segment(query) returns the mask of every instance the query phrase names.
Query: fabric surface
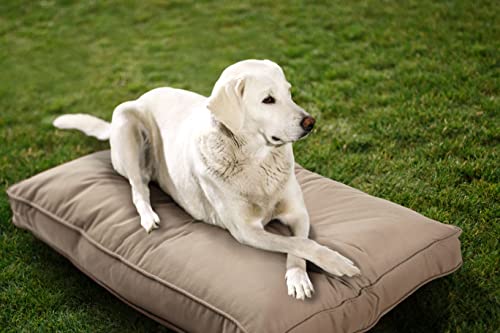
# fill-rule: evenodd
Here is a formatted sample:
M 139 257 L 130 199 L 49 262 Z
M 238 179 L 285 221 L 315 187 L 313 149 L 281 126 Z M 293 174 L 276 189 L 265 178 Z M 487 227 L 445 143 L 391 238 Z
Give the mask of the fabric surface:
M 459 238 L 460 228 L 434 221 L 401 206 L 369 195 L 296 166 L 296 174 L 303 190 L 311 222 L 311 238 L 347 256 L 359 266 L 363 275 L 353 278 L 338 278 L 327 275 L 313 265 L 308 266 L 315 291 L 313 298 L 304 302 L 288 297 L 284 278 L 286 256 L 241 245 L 226 231 L 204 223 L 196 222 L 155 185 L 151 185 L 152 206 L 161 218 L 161 227 L 148 235 L 140 225 L 139 217 L 132 202 L 129 182 L 113 171 L 109 151 L 102 151 L 78 159 L 46 171 L 8 188 L 15 226 L 28 230 L 66 257 L 82 271 L 122 300 L 144 314 L 175 330 L 191 332 L 361 332 L 370 329 L 380 317 L 425 283 L 455 271 L 462 263 Z M 283 227 L 272 225 L 273 232 L 286 232 Z

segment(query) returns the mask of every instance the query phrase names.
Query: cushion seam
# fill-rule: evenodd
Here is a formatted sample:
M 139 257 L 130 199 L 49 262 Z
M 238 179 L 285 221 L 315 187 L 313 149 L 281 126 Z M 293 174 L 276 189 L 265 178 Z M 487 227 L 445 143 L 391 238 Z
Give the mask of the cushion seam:
M 405 263 L 414 257 L 422 252 L 427 250 L 432 246 L 440 242 L 447 240 L 460 234 L 462 230 L 456 227 L 454 227 L 458 229 L 452 234 L 440 239 L 434 241 L 429 244 L 425 247 L 420 249 L 416 252 L 394 266 L 383 274 L 378 277 L 375 281 L 368 285 L 361 287 L 357 295 L 348 299 L 343 300 L 340 304 L 330 308 L 321 310 L 314 313 L 309 316 L 305 319 L 294 325 L 285 332 L 289 332 L 294 329 L 301 325 L 313 317 L 324 312 L 332 311 L 342 306 L 347 303 L 349 303 L 360 297 L 365 290 L 371 289 L 384 277 L 392 272 L 401 265 Z M 406 295 L 402 297 L 395 303 L 398 304 L 410 294 L 405 294 Z M 426 280 L 423 284 L 417 285 L 420 286 L 430 281 L 431 280 Z M 443 275 L 450 274 L 453 270 L 452 270 Z M 439 274 L 431 277 L 439 277 Z M 455 269 L 459 267 L 462 263 L 462 260 L 459 265 Z M 360 332 L 359 330 L 355 332 Z
M 461 259 L 460 262 L 456 266 L 449 270 L 445 272 L 438 274 L 432 276 L 427 279 L 414 287 L 410 290 L 403 296 L 391 305 L 382 311 L 380 313 L 374 321 L 369 325 L 352 333 L 358 333 L 365 332 L 370 329 L 374 327 L 383 316 L 392 309 L 403 301 L 421 287 L 426 284 L 432 281 L 450 274 L 456 271 L 462 266 L 463 262 Z
M 91 273 L 86 269 L 81 266 L 77 261 L 72 258 L 50 240 L 44 238 L 38 232 L 34 230 L 30 230 L 34 237 L 39 240 L 43 242 L 53 249 L 56 252 L 65 258 L 79 270 L 86 275 L 98 285 L 102 287 L 120 300 L 146 316 L 158 321 L 162 324 L 173 330 L 180 332 L 185 332 L 167 320 L 153 314 L 149 311 L 139 306 L 128 300 L 122 296 L 116 291 L 105 283 L 97 278 Z M 21 214 L 17 210 L 14 214 Z M 164 325 L 163 321 L 169 323 Z M 33 207 L 30 208 L 34 209 Z
M 146 271 L 127 260 L 118 254 L 108 249 L 88 235 L 84 230 L 69 223 L 54 213 L 43 207 L 27 199 L 16 194 L 12 193 L 12 187 L 6 191 L 9 196 L 18 201 L 34 208 L 47 215 L 66 227 L 76 231 L 89 241 L 89 243 L 127 265 L 134 270 L 148 278 L 162 284 L 166 287 L 178 292 L 224 317 L 232 322 L 241 330 L 246 333 L 249 333 L 239 322 L 230 315 L 211 304 L 206 302 L 191 294 L 185 290 L 166 281 Z
M 203 305 L 234 323 L 239 328 L 244 332 L 247 332 L 239 322 L 230 315 L 219 309 L 213 305 L 202 300 L 179 287 L 170 284 L 166 281 L 146 271 L 127 260 L 118 254 L 108 249 L 88 235 L 84 230 L 69 223 L 65 220 L 54 213 L 43 207 L 19 195 L 13 193 L 13 186 L 6 191 L 9 196 L 18 201 L 34 208 L 54 219 L 68 228 L 76 231 L 84 237 L 94 246 L 105 252 L 112 257 L 114 257 L 130 267 L 139 273 L 165 286 L 182 294 L 196 302 Z M 382 274 L 372 283 L 361 288 L 356 296 L 344 300 L 339 304 L 333 307 L 315 312 L 303 320 L 289 328 L 284 332 L 289 332 L 301 325 L 315 316 L 322 313 L 332 311 L 348 303 L 352 302 L 361 296 L 364 291 L 372 288 L 384 277 L 392 272 L 398 267 L 435 244 L 444 241 L 461 233 L 461 229 L 453 225 L 456 231 L 454 233 L 430 243 L 425 247 L 420 249 Z M 394 304 L 398 304 L 407 297 L 419 287 L 435 278 L 449 274 L 460 266 L 462 262 L 459 265 L 447 273 L 440 275 L 434 275 L 407 293 Z M 371 325 L 375 324 L 382 317 L 382 313 Z M 368 328 L 364 328 L 355 332 L 360 332 Z

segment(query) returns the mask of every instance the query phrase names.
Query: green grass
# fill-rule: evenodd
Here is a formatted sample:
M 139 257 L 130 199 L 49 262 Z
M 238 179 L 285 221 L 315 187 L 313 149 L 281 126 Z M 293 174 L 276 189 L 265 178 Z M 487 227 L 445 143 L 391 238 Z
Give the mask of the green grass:
M 413 209 L 435 219 L 461 227 L 464 265 L 457 273 L 424 286 L 380 321 L 374 332 L 493 332 L 499 330 L 500 316 L 499 246 L 500 226 L 499 104 L 500 74 L 498 2 L 490 1 L 315 1 L 315 5 L 297 2 L 255 1 L 253 5 L 229 1 L 124 1 L 30 1 L 4 0 L 0 2 L 0 306 L 0 331 L 134 332 L 167 331 L 159 325 L 132 310 L 90 280 L 59 255 L 25 231 L 18 230 L 11 224 L 11 214 L 5 191 L 9 185 L 61 163 L 109 146 L 75 132 L 56 131 L 50 125 L 52 118 L 62 113 L 91 113 L 109 120 L 114 106 L 157 86 L 169 85 L 208 94 L 223 67 L 244 58 L 270 58 L 282 65 L 290 81 L 296 101 L 318 118 L 316 133 L 295 145 L 296 159 L 309 169 Z

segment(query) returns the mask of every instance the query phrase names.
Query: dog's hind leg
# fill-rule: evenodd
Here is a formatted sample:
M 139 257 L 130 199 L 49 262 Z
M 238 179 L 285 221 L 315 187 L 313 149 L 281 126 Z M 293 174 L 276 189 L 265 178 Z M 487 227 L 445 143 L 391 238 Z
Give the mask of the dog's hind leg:
M 131 101 L 120 104 L 114 111 L 112 120 L 110 141 L 112 162 L 113 166 L 117 172 L 128 179 L 131 186 L 132 194 L 132 200 L 138 212 L 141 221 L 141 225 L 148 233 L 154 228 L 158 228 L 160 220 L 158 216 L 153 210 L 150 203 L 150 196 L 148 184 L 151 179 L 153 172 L 154 158 L 150 153 L 150 140 L 144 116 L 139 103 L 135 101 Z

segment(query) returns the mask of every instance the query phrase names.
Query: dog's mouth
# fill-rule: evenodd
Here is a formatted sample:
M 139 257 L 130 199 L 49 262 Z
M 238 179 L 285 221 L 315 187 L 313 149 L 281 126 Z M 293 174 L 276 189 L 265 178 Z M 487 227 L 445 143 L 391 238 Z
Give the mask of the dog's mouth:
M 269 137 L 262 131 L 261 132 L 261 133 L 263 137 L 266 142 L 266 145 L 275 147 L 279 147 L 285 144 L 296 141 L 308 136 L 310 132 L 305 132 L 300 135 L 297 139 L 291 141 L 287 141 L 279 137 L 275 136 L 274 135 Z
M 277 147 L 281 146 L 286 143 L 286 142 L 279 138 L 275 136 L 271 136 L 271 138 L 269 139 L 264 135 L 265 138 L 268 145 L 274 146 Z
M 311 132 L 309 131 L 305 131 L 299 136 L 298 140 L 302 139 L 308 136 Z
M 276 136 L 274 136 L 268 137 L 262 130 L 261 133 L 268 146 L 272 146 L 277 147 L 281 146 L 287 142 Z

